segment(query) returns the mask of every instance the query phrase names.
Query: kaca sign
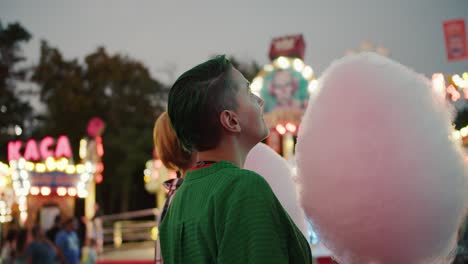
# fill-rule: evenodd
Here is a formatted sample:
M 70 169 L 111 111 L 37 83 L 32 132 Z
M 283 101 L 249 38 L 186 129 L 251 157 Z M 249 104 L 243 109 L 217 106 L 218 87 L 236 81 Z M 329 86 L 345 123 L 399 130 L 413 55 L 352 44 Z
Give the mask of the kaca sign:
M 12 141 L 8 143 L 8 161 L 14 160 L 18 160 L 22 158 L 29 161 L 38 161 L 45 160 L 49 157 L 61 158 L 62 157 L 70 158 L 72 155 L 70 144 L 68 137 L 62 135 L 56 140 L 49 136 L 42 139 L 39 143 L 32 139 L 27 140 L 25 145 L 20 141 Z

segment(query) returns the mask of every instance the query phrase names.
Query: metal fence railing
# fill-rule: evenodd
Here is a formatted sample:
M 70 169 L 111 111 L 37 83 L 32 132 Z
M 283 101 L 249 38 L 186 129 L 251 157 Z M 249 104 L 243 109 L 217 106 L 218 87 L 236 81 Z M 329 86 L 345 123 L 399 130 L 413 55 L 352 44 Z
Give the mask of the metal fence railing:
M 113 245 L 114 248 L 118 248 L 127 243 L 152 241 L 156 240 L 158 232 L 157 223 L 159 216 L 159 210 L 156 208 L 150 208 L 150 209 L 128 212 L 117 214 L 107 215 L 101 216 L 103 232 L 103 240 L 105 246 Z

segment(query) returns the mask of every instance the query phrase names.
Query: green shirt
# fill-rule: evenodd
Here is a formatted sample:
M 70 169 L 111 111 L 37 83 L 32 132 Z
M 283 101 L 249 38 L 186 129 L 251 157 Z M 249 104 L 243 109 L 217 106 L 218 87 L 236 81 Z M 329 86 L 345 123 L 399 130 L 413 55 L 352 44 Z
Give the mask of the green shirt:
M 257 264 L 266 263 L 270 264 L 279 263 L 313 263 L 309 244 L 300 231 L 280 204 L 267 182 L 260 176 L 254 172 L 241 169 L 230 162 L 222 161 L 207 167 L 188 172 L 185 177 L 184 182 L 176 194 L 160 227 L 161 252 L 165 264 L 180 263 L 252 263 Z

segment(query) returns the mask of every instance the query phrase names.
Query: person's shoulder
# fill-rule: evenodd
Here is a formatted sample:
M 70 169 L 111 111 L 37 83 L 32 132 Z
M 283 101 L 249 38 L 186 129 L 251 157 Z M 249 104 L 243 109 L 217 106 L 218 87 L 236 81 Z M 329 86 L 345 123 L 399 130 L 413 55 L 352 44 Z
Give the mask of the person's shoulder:
M 66 232 L 63 230 L 58 230 L 58 231 L 55 236 L 55 238 L 56 240 L 61 239 L 66 236 Z
M 246 169 L 236 168 L 232 168 L 225 171 L 226 176 L 228 176 L 229 180 L 229 186 L 233 192 L 241 192 L 245 194 L 258 194 L 265 193 L 269 194 L 272 193 L 271 187 L 263 177 L 257 173 Z

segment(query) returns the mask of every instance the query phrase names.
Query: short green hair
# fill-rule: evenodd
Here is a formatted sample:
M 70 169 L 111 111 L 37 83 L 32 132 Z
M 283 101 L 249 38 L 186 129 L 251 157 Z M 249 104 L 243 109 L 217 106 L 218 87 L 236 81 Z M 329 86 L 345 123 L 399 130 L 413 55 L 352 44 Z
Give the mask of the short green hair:
M 237 106 L 235 98 L 237 92 L 237 88 L 230 77 L 230 71 L 233 67 L 230 61 L 223 54 L 194 67 L 181 75 L 176 81 L 170 90 L 168 101 L 168 114 L 173 128 L 183 148 L 188 151 L 202 151 L 209 150 L 217 146 L 221 137 L 221 126 L 219 118 L 219 114 L 225 110 L 234 110 Z

